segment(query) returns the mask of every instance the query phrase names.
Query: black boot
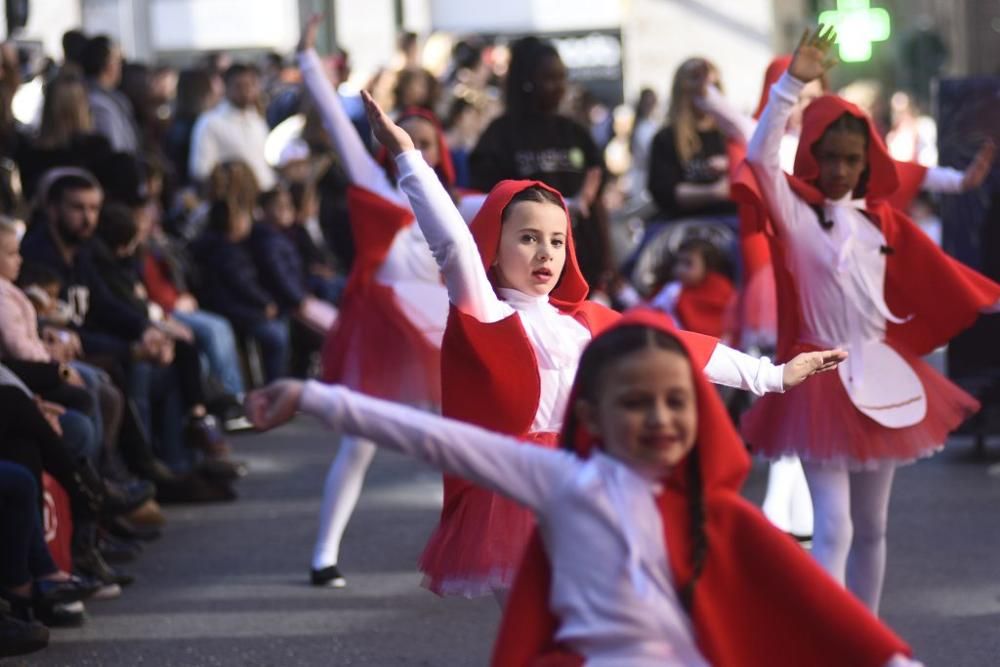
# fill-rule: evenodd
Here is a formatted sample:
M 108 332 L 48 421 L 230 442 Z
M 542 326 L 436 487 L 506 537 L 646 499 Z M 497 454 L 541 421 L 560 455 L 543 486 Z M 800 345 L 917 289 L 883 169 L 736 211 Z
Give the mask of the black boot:
M 83 460 L 77 467 L 74 472 L 77 489 L 91 512 L 98 515 L 111 516 L 129 513 L 153 497 L 156 492 L 155 486 L 147 481 L 135 481 L 122 485 L 101 478 L 89 461 Z
M 25 622 L 12 617 L 0 614 L 0 658 L 17 656 L 35 652 L 45 648 L 49 642 L 49 632 L 46 627 L 36 622 Z
M 95 522 L 82 522 L 74 526 L 72 541 L 73 566 L 76 573 L 86 576 L 92 577 L 109 586 L 116 584 L 123 587 L 129 585 L 134 581 L 134 577 L 120 572 L 108 564 L 101 555 L 96 546 L 97 528 Z

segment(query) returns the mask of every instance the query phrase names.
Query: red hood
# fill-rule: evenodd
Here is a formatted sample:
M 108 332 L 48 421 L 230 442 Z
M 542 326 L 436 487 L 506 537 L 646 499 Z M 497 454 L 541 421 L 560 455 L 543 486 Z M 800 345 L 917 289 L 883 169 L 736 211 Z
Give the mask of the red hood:
M 531 187 L 540 187 L 556 195 L 562 200 L 561 193 L 539 181 L 523 180 L 504 180 L 497 184 L 491 191 L 470 225 L 470 230 L 477 244 L 485 268 L 492 278 L 492 267 L 496 258 L 501 235 L 503 211 L 517 194 Z M 575 312 L 586 298 L 589 292 L 589 286 L 584 278 L 577 261 L 569 213 L 563 201 L 563 208 L 566 213 L 567 226 L 566 247 L 566 260 L 562 275 L 557 285 L 550 294 L 550 303 L 564 311 Z
M 796 187 L 798 194 L 811 203 L 822 203 L 825 198 L 816 188 L 814 184 L 819 175 L 819 168 L 813 153 L 813 147 L 821 138 L 826 129 L 841 116 L 846 113 L 864 121 L 868 129 L 868 179 L 865 196 L 869 202 L 888 198 L 899 189 L 899 180 L 894 162 L 869 116 L 858 107 L 838 96 L 828 94 L 815 99 L 804 111 L 802 129 L 794 165 L 794 178 L 809 188 Z

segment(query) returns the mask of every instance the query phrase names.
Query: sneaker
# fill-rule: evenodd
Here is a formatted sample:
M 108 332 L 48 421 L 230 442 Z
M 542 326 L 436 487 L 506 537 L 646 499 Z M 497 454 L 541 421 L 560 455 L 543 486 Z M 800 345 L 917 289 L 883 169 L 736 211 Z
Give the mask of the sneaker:
M 319 587 L 342 588 L 346 587 L 346 580 L 335 564 L 318 570 L 312 568 L 310 576 L 311 585 Z
M 106 584 L 101 587 L 93 597 L 96 600 L 102 600 L 115 599 L 122 596 L 122 588 L 117 584 L 111 583 L 113 584 Z
M 133 583 L 134 577 L 119 571 L 108 564 L 96 548 L 90 548 L 83 552 L 74 554 L 73 563 L 75 572 L 96 579 L 106 585 L 115 584 L 125 587 Z
M 179 478 L 169 485 L 161 483 L 158 487 L 158 501 L 164 504 L 189 503 L 224 502 L 236 500 L 237 495 L 232 487 L 227 481 L 218 479 L 210 479 L 197 473 L 193 472 Z
M 34 614 L 38 621 L 51 628 L 69 628 L 82 626 L 86 620 L 85 607 L 81 601 L 67 603 L 56 603 L 52 604 L 38 603 L 34 605 Z
M 166 523 L 166 519 L 159 505 L 155 499 L 150 499 L 127 516 L 128 520 L 133 523 L 144 526 L 161 527 Z

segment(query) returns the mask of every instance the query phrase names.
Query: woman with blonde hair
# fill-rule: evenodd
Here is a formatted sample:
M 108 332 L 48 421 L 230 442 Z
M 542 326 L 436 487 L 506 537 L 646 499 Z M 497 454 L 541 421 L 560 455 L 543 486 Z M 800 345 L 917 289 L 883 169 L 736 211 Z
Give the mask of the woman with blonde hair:
M 41 175 L 53 167 L 79 167 L 92 172 L 99 171 L 99 165 L 112 151 L 106 138 L 94 132 L 86 88 L 82 78 L 72 73 L 62 73 L 46 85 L 39 133 L 21 153 L 17 160 L 21 173 L 25 198 L 34 197 Z
M 736 210 L 729 197 L 727 141 L 711 116 L 701 111 L 694 103 L 703 81 L 707 78 L 713 85 L 721 85 L 717 68 L 708 60 L 697 57 L 686 60 L 676 71 L 671 89 L 666 125 L 654 136 L 650 156 L 648 189 L 657 205 L 661 219 L 729 215 L 735 215 Z

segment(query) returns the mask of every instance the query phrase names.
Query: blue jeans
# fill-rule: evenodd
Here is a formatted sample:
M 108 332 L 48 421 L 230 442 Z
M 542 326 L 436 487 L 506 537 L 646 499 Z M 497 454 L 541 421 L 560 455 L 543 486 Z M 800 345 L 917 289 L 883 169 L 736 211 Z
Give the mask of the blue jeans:
M 77 460 L 85 458 L 96 465 L 99 461 L 101 446 L 93 420 L 88 416 L 74 410 L 67 410 L 58 419 L 63 432 L 61 440 L 64 446 L 73 458 Z
M 103 443 L 104 439 L 104 429 L 103 416 L 98 395 L 101 378 L 103 371 L 95 367 L 85 363 L 77 361 L 72 361 L 69 365 L 79 373 L 85 384 L 88 391 L 93 397 L 94 406 L 92 412 L 91 419 L 98 443 Z
M 197 349 L 207 358 L 209 371 L 219 380 L 228 393 L 238 396 L 244 394 L 244 386 L 239 359 L 232 327 L 224 317 L 199 310 L 192 312 L 174 312 L 173 317 L 190 328 L 195 335 Z
M 10 462 L 0 462 L 0 587 L 14 587 L 22 585 L 36 578 L 59 571 L 52 559 L 45 542 L 38 502 L 39 493 L 35 478 L 27 468 Z
M 134 402 L 142 424 L 153 440 L 154 453 L 175 472 L 182 473 L 189 469 L 193 462 L 193 453 L 184 443 L 185 405 L 177 372 L 173 365 L 166 367 L 158 367 L 145 362 L 134 362 L 129 369 L 129 394 Z M 154 423 L 154 403 L 156 407 L 156 415 L 160 428 Z
M 252 325 L 247 334 L 259 343 L 262 359 L 262 363 L 266 381 L 271 382 L 287 375 L 289 344 L 289 326 L 285 317 L 272 320 L 265 320 Z

